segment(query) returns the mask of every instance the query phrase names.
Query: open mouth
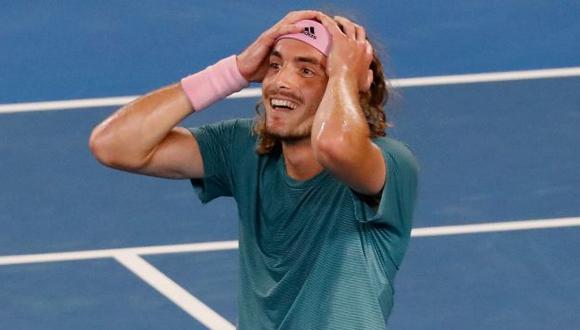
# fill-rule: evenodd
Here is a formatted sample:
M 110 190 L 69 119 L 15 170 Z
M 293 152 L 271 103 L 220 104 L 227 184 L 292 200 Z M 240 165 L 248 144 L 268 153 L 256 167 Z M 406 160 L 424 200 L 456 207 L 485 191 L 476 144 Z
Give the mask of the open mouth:
M 291 101 L 287 100 L 273 98 L 271 99 L 270 100 L 270 104 L 274 110 L 292 110 L 296 109 L 297 105 L 297 104 Z

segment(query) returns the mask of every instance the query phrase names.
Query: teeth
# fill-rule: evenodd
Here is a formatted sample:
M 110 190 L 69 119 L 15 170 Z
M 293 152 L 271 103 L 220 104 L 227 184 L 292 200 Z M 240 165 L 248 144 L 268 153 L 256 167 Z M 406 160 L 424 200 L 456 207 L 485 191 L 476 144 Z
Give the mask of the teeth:
M 285 107 L 289 108 L 293 110 L 295 109 L 297 105 L 291 101 L 278 99 L 271 99 L 271 105 L 275 107 Z

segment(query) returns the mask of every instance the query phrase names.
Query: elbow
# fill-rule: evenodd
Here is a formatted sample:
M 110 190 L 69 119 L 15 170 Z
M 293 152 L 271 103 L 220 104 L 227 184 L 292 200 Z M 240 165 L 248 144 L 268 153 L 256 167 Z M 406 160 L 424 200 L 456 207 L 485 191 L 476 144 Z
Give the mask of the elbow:
M 129 154 L 124 150 L 118 147 L 119 143 L 112 137 L 101 130 L 100 127 L 96 127 L 91 134 L 88 143 L 89 148 L 92 154 L 98 162 L 108 167 L 130 171 L 138 170 L 142 166 L 142 162 L 137 162 L 126 156 Z
M 350 145 L 345 137 L 336 137 L 332 138 L 328 137 L 317 137 L 313 144 L 313 148 L 315 156 L 318 162 L 325 167 L 330 168 L 336 167 L 338 165 L 350 162 L 349 161 L 349 156 Z
M 97 126 L 92 132 L 89 139 L 89 148 L 94 158 L 102 164 L 109 167 L 114 167 L 115 163 L 115 159 L 112 152 L 110 147 L 107 142 L 106 139 L 101 132 Z
M 370 154 L 370 149 L 373 145 L 365 131 L 351 131 L 328 134 L 319 134 L 311 140 L 315 156 L 318 162 L 323 166 L 330 169 L 337 169 L 354 168 L 358 167 L 360 162 Z
M 366 121 L 355 119 L 348 121 L 345 120 L 340 123 L 323 123 L 318 126 L 318 129 L 314 130 L 311 139 L 311 144 L 316 158 L 320 164 L 327 168 L 356 165 L 357 159 L 367 151 L 370 142 L 368 125 Z

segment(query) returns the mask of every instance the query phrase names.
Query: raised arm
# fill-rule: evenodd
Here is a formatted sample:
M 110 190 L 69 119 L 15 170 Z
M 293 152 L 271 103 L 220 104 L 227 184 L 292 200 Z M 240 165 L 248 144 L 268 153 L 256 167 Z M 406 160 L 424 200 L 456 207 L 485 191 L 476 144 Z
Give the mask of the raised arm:
M 372 142 L 368 124 L 360 104 L 359 93 L 369 90 L 372 79 L 372 73 L 369 69 L 373 54 L 372 48 L 366 39 L 365 29 L 343 18 L 337 17 L 336 21 L 343 27 L 343 33 L 335 21 L 327 17 L 322 17 L 321 20 L 332 36 L 332 47 L 327 60 L 327 71 L 329 78 L 325 93 L 317 111 L 312 128 L 312 144 L 315 155 L 321 164 L 357 192 L 367 195 L 375 195 L 381 191 L 385 182 L 386 166 L 379 148 Z
M 265 32 L 240 55 L 223 60 L 203 71 L 184 79 L 181 84 L 177 83 L 152 92 L 123 107 L 96 127 L 91 134 L 89 145 L 92 152 L 99 161 L 109 167 L 142 174 L 171 178 L 201 178 L 204 174 L 202 156 L 194 136 L 185 129 L 175 126 L 195 110 L 199 110 L 243 87 L 240 81 L 247 81 L 261 82 L 268 66 L 268 55 L 277 38 L 281 35 L 302 31 L 300 27 L 293 24 L 298 21 L 317 17 L 321 14 L 315 11 L 297 11 L 289 14 Z
M 91 151 L 100 162 L 107 166 L 126 171 L 155 176 L 171 178 L 197 178 L 203 176 L 203 164 L 197 143 L 192 134 L 184 128 L 176 127 L 179 122 L 193 112 L 193 108 L 180 84 L 176 83 L 172 85 L 159 89 L 139 98 L 120 109 L 96 127 L 92 132 L 89 143 Z

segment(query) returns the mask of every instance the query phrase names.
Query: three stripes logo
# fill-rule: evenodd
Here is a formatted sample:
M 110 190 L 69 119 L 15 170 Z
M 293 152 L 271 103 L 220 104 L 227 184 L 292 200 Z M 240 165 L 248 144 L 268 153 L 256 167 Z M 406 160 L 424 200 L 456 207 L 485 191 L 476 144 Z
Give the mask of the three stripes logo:
M 313 26 L 308 26 L 310 27 L 304 27 L 303 34 L 314 39 L 318 39 L 317 38 L 315 34 L 315 30 Z

